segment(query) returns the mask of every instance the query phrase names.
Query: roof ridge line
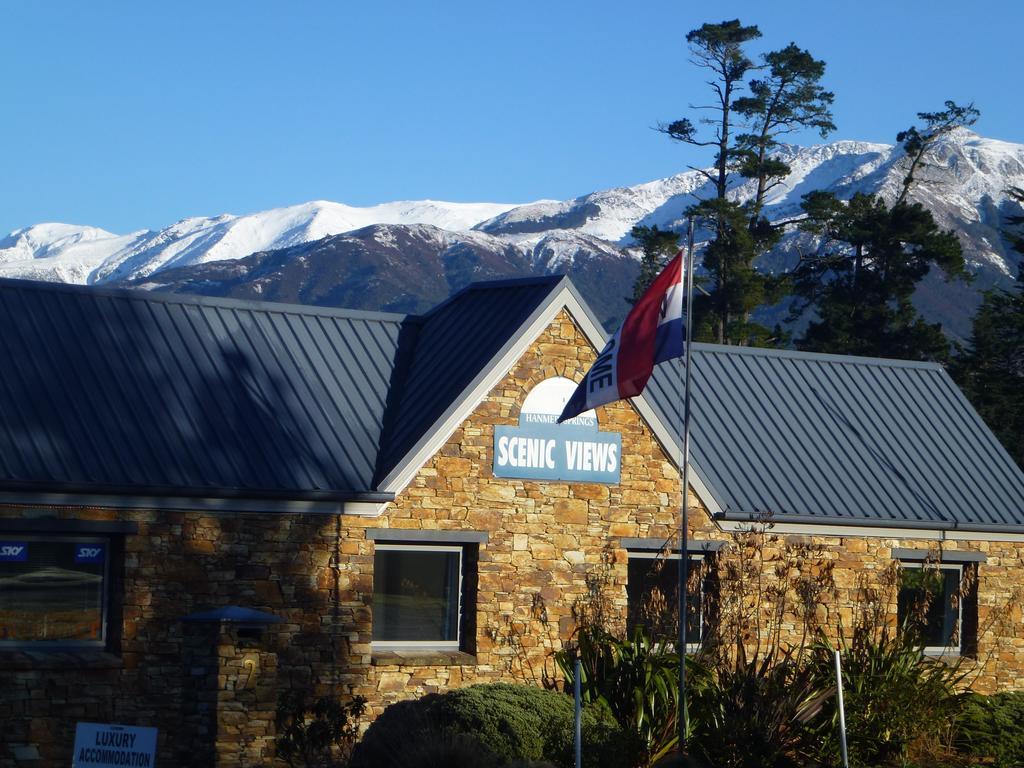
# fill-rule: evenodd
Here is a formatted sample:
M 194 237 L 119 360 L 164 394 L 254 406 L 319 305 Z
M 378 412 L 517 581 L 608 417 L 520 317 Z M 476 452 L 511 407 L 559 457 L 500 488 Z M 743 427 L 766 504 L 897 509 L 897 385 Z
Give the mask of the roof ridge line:
M 417 315 L 338 307 L 223 297 L 150 291 L 140 287 L 106 286 L 89 285 L 9 278 L 0 278 L 0 289 L 26 290 L 69 293 L 119 299 L 140 301 L 158 304 L 180 304 L 211 307 L 221 307 L 284 314 L 296 314 L 401 323 L 419 319 Z
M 939 362 L 919 361 L 896 358 L 887 358 L 814 352 L 802 350 L 715 344 L 704 342 L 694 342 L 694 351 L 727 354 L 738 354 L 756 356 L 775 357 L 835 363 L 879 366 L 893 368 L 907 368 L 941 370 L 946 370 Z

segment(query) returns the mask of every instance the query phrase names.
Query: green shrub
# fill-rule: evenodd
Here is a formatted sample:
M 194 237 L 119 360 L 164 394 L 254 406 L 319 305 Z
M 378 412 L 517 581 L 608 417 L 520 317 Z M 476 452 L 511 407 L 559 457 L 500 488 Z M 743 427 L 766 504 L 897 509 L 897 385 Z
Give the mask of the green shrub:
M 353 756 L 353 768 L 410 768 L 409 754 L 421 750 L 421 745 L 445 739 L 457 739 L 464 747 L 469 739 L 477 748 L 480 765 L 503 764 L 514 760 L 537 761 L 546 760 L 565 768 L 573 765 L 573 703 L 571 698 L 561 693 L 524 685 L 494 683 L 476 685 L 394 704 L 386 709 L 367 731 Z M 590 768 L 627 768 L 621 731 L 606 710 L 588 706 L 583 716 L 584 764 Z
M 563 650 L 555 654 L 556 661 L 566 681 L 566 690 L 571 692 L 575 676 L 575 653 L 579 654 L 581 665 L 581 692 L 585 702 L 607 705 L 612 716 L 630 736 L 635 745 L 630 763 L 645 766 L 657 761 L 678 744 L 678 702 L 679 656 L 664 643 L 651 641 L 639 626 L 628 639 L 619 639 L 601 628 L 584 627 L 577 633 L 575 647 Z
M 277 756 L 293 768 L 319 768 L 343 764 L 351 753 L 359 727 L 359 720 L 365 712 L 365 699 L 358 696 L 344 703 L 334 697 L 322 697 L 314 699 L 308 692 L 289 690 L 279 696 L 276 713 L 276 746 Z
M 831 691 L 818 689 L 806 664 L 781 654 L 772 654 L 750 661 L 741 656 L 731 665 L 719 665 L 690 696 L 691 754 L 715 768 L 791 768 L 810 764 L 817 742 L 812 725 L 820 715 L 824 703 L 831 695 Z
M 446 768 L 504 768 L 503 763 L 496 755 L 481 744 L 478 738 L 473 735 L 429 727 L 411 734 L 393 744 L 389 762 L 370 761 L 367 765 L 393 766 L 397 768 L 438 768 L 442 765 Z
M 1002 693 L 991 696 L 972 694 L 966 698 L 964 708 L 957 721 L 955 742 L 958 750 L 977 760 L 992 761 L 997 768 L 1006 768 L 1024 765 L 1024 693 Z
M 956 663 L 948 664 L 924 654 L 921 642 L 906 629 L 871 631 L 858 627 L 852 639 L 841 644 L 842 674 L 849 760 L 854 767 L 897 766 L 946 759 L 953 725 L 962 705 L 964 694 L 958 693 L 956 687 L 963 677 Z M 838 715 L 835 697 L 828 701 L 821 733 L 821 760 L 826 763 L 839 764 Z M 834 647 L 823 639 L 816 646 L 812 664 L 819 687 L 834 686 Z

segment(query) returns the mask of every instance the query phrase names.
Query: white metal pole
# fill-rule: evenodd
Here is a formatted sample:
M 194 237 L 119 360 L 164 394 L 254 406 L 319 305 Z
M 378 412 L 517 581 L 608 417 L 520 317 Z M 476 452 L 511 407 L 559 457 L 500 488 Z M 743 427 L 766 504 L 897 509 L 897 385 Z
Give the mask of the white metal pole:
M 685 333 L 684 356 L 683 429 L 683 452 L 682 460 L 679 569 L 678 601 L 679 605 L 679 646 L 678 650 L 680 661 L 679 684 L 679 749 L 685 751 L 688 726 L 688 710 L 686 692 L 687 603 L 688 565 L 688 510 L 689 454 L 690 394 L 691 364 L 692 314 L 694 222 L 691 216 L 688 221 L 687 254 L 685 265 L 686 299 L 684 322 Z
M 582 768 L 582 742 L 581 727 L 582 711 L 581 688 L 581 662 L 578 649 L 574 662 L 574 735 L 575 757 L 575 768 Z
M 834 655 L 835 663 L 835 673 L 836 677 L 840 740 L 842 763 L 845 768 L 849 768 L 846 734 L 845 714 L 844 707 L 842 677 L 841 666 L 840 651 L 836 650 Z

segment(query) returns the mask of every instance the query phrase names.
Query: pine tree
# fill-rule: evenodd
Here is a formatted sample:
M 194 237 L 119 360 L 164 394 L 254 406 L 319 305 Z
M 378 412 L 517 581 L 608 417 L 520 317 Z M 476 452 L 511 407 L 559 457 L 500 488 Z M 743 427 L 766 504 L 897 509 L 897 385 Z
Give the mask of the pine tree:
M 634 284 L 633 293 L 629 300 L 631 304 L 635 304 L 662 270 L 678 249 L 678 235 L 673 232 L 659 229 L 657 225 L 649 226 L 638 225 L 633 227 L 630 233 L 636 243 L 641 247 L 642 251 L 640 272 Z
M 1010 290 L 994 289 L 986 292 L 974 322 L 968 352 L 959 359 L 952 370 L 958 382 L 976 409 L 1019 465 L 1024 469 L 1024 262 L 1021 262 L 1015 287 Z M 1006 234 L 1017 251 L 1024 256 L 1024 215 L 1009 218 L 1010 230 Z M 1024 189 L 1014 189 L 1009 192 L 1019 203 L 1024 204 Z
M 715 186 L 715 199 L 726 199 L 728 177 L 734 155 L 732 147 L 733 110 L 737 92 L 743 89 L 745 76 L 755 66 L 744 50 L 744 44 L 762 36 L 757 26 L 743 26 L 738 19 L 715 24 L 706 23 L 699 28 L 689 32 L 686 37 L 695 64 L 711 72 L 712 79 L 709 84 L 716 96 L 712 104 L 699 108 L 715 112 L 717 117 L 703 119 L 699 122 L 714 126 L 712 139 L 698 139 L 698 130 L 691 120 L 684 118 L 662 126 L 660 130 L 676 141 L 699 147 L 716 146 L 713 172 L 702 168 L 693 168 Z
M 701 281 L 702 289 L 694 298 L 694 338 L 718 343 L 757 346 L 774 345 L 778 336 L 768 328 L 750 320 L 751 312 L 759 306 L 774 303 L 780 299 L 779 281 L 758 271 L 754 265 L 755 259 L 777 242 L 780 233 L 763 221 L 763 226 L 752 226 L 748 206 L 726 199 L 714 199 L 694 205 L 688 212 L 699 220 L 714 223 L 715 234 L 703 249 L 702 265 L 708 277 Z
M 881 196 L 856 194 L 847 204 L 831 193 L 815 192 L 805 195 L 802 205 L 806 218 L 800 228 L 820 237 L 817 254 L 803 257 L 790 276 L 796 298 L 792 306 L 791 321 L 812 309 L 816 316 L 796 345 L 809 351 L 922 360 L 948 361 L 950 346 L 939 324 L 926 323 L 911 301 L 916 284 L 935 266 L 942 270 L 947 279 L 968 279 L 959 240 L 953 232 L 940 230 L 929 210 L 908 199 L 919 170 L 925 166 L 938 138 L 959 125 L 971 124 L 978 114 L 972 106 L 962 108 L 949 101 L 944 112 L 918 114 L 924 125 L 900 133 L 907 169 L 900 194 L 891 206 Z
M 699 122 L 713 127 L 711 138 L 701 138 L 697 126 L 687 117 L 662 126 L 661 130 L 674 140 L 694 146 L 716 148 L 713 169 L 695 168 L 714 187 L 714 197 L 690 209 L 687 213 L 706 222 L 714 233 L 712 242 L 704 253 L 702 264 L 709 277 L 702 295 L 694 300 L 694 338 L 729 343 L 747 341 L 734 319 L 736 311 L 744 312 L 740 286 L 752 282 L 750 273 L 744 281 L 740 276 L 743 264 L 753 259 L 752 242 L 745 232 L 745 217 L 740 215 L 741 205 L 727 199 L 729 176 L 735 166 L 735 153 L 732 146 L 735 99 L 743 88 L 746 76 L 755 66 L 744 49 L 745 44 L 762 36 L 757 26 L 743 26 L 738 19 L 714 24 L 706 23 L 686 35 L 693 63 L 711 72 L 710 85 L 715 96 L 712 104 L 697 108 L 715 112 L 715 118 L 704 118 Z
M 791 43 L 783 49 L 764 54 L 765 77 L 753 80 L 749 84 L 750 96 L 735 99 L 734 110 L 748 120 L 749 131 L 737 136 L 735 153 L 740 161 L 739 171 L 743 177 L 757 180 L 757 188 L 750 210 L 755 217 L 760 215 L 767 192 L 782 181 L 791 171 L 788 164 L 770 155 L 780 144 L 778 137 L 802 128 L 815 128 L 824 139 L 835 129 L 830 109 L 835 96 L 820 85 L 825 69 L 825 63 L 812 57 L 809 52 Z
M 814 127 L 824 136 L 834 128 L 829 110 L 833 96 L 819 85 L 825 65 L 794 45 L 764 55 L 762 66 L 755 65 L 743 47 L 762 35 L 756 26 L 743 26 L 738 19 L 700 27 L 687 35 L 693 62 L 711 72 L 712 103 L 696 109 L 710 110 L 715 116 L 698 121 L 711 127 L 711 136 L 703 138 L 695 123 L 685 118 L 660 127 L 672 139 L 689 145 L 716 148 L 713 169 L 696 169 L 712 185 L 715 195 L 686 211 L 700 220 L 713 237 L 703 253 L 702 265 L 708 276 L 703 293 L 694 300 L 694 338 L 732 344 L 769 344 L 778 336 L 750 319 L 753 309 L 780 299 L 779 282 L 754 268 L 755 260 L 778 242 L 782 231 L 760 216 L 766 195 L 791 169 L 771 153 L 779 146 L 778 136 L 801 128 Z M 727 196 L 732 176 L 756 179 L 755 199 L 743 205 Z M 748 74 L 766 70 L 764 77 L 747 81 Z M 739 95 L 749 87 L 750 96 Z
M 1024 265 L 1022 265 L 1013 291 L 994 289 L 986 292 L 974 321 L 969 353 L 955 367 L 958 381 L 976 409 L 1020 466 L 1024 469 Z
M 911 302 L 915 287 L 934 265 L 940 267 L 948 278 L 966 275 L 961 247 L 954 232 L 940 230 L 931 213 L 919 204 L 899 203 L 891 207 L 879 196 L 858 194 L 845 204 L 830 193 L 812 192 L 804 197 L 803 208 L 807 218 L 800 228 L 815 233 L 822 239 L 817 257 L 802 259 L 790 276 L 797 299 L 792 319 L 813 307 L 818 318 L 810 323 L 797 346 L 808 351 L 921 360 L 947 360 L 950 346 L 939 325 L 925 322 Z
M 928 158 L 936 143 L 945 135 L 958 128 L 972 126 L 981 114 L 972 104 L 962 107 L 947 99 L 945 109 L 937 112 L 926 112 L 918 113 L 918 119 L 924 123 L 922 127 L 913 126 L 897 134 L 897 142 L 903 145 L 904 153 L 904 164 L 907 170 L 900 193 L 896 201 L 897 205 L 907 201 L 911 189 L 915 182 L 920 183 L 918 173 L 928 165 Z

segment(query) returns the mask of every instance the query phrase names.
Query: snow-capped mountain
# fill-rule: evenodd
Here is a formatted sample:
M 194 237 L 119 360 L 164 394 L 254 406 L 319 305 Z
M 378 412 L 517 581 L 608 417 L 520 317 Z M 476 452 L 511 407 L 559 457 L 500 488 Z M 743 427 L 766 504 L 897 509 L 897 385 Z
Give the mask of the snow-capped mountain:
M 239 258 L 261 250 L 284 248 L 379 223 L 398 224 L 428 224 L 446 229 L 465 230 L 484 219 L 495 216 L 516 206 L 490 203 L 472 204 L 429 201 L 393 202 L 363 208 L 325 201 L 318 201 L 241 216 L 227 215 L 186 218 L 160 231 L 140 231 L 120 236 L 92 227 L 61 224 L 42 224 L 17 230 L 0 241 L 0 276 L 82 283 L 118 282 L 145 276 L 164 269 Z
M 516 207 L 478 225 L 481 231 L 512 237 L 556 230 L 576 230 L 611 242 L 622 242 L 635 224 L 657 225 L 661 228 L 679 228 L 682 224 L 682 212 L 697 200 L 711 196 L 711 186 L 703 175 L 696 171 L 690 171 L 639 185 L 595 192 L 570 201 L 544 201 Z M 778 155 L 792 167 L 792 174 L 769 193 L 767 205 L 771 218 L 781 218 L 795 214 L 799 210 L 800 195 L 815 188 L 845 190 L 873 173 L 893 155 L 894 149 L 889 145 L 849 141 L 842 141 L 831 144 L 805 148 L 785 146 Z M 742 199 L 752 197 L 755 190 L 753 182 L 733 186 L 733 193 Z M 859 190 L 850 188 L 849 194 Z
M 606 242 L 581 233 L 562 232 L 545 235 L 530 248 L 478 231 L 452 232 L 429 225 L 394 225 L 380 224 L 289 248 L 255 253 L 245 258 L 163 270 L 153 275 L 129 281 L 127 285 L 160 291 L 406 312 L 423 312 L 473 280 L 568 272 L 604 321 L 613 326 L 621 317 L 619 308 L 635 277 L 638 262 L 631 255 Z
M 911 196 L 933 210 L 940 225 L 961 233 L 971 267 L 993 267 L 1006 276 L 1015 277 L 1015 258 L 998 239 L 999 215 L 1003 207 L 1013 207 L 1006 193 L 1009 187 L 1024 187 L 1024 146 L 984 138 L 962 129 L 945 138 Z M 518 240 L 528 240 L 531 234 L 561 230 L 579 231 L 611 242 L 625 242 L 632 225 L 643 224 L 681 230 L 684 224 L 682 213 L 693 203 L 713 195 L 710 183 L 696 170 L 644 184 L 595 192 L 567 202 L 541 202 L 514 208 L 476 226 L 482 231 Z M 799 215 L 802 195 L 814 190 L 828 190 L 846 199 L 858 192 L 880 193 L 891 199 L 899 192 L 905 172 L 903 151 L 891 145 L 839 140 L 830 144 L 808 147 L 783 146 L 777 156 L 789 164 L 793 172 L 768 193 L 765 210 L 770 219 L 779 220 Z M 731 193 L 741 200 L 753 197 L 756 183 L 749 181 L 733 185 Z
M 612 323 L 622 316 L 636 266 L 635 258 L 624 253 L 632 226 L 642 224 L 681 229 L 684 210 L 712 192 L 700 172 L 690 171 L 643 184 L 595 192 L 569 201 L 545 200 L 522 205 L 403 202 L 360 208 L 321 201 L 246 215 L 185 219 L 165 229 L 118 235 L 94 228 L 49 223 L 18 230 L 0 242 L 0 276 L 94 283 L 143 285 L 164 290 L 283 299 L 369 308 L 422 309 L 474 278 L 569 271 L 602 316 Z M 971 285 L 943 282 L 938 275 L 929 276 L 920 288 L 916 302 L 929 319 L 942 321 L 953 336 L 966 336 L 980 290 L 1015 279 L 1019 259 L 1000 234 L 1007 216 L 1021 210 L 1007 195 L 1009 187 L 1024 187 L 1024 146 L 984 138 L 960 129 L 943 139 L 912 195 L 934 212 L 939 224 L 959 233 L 974 281 Z M 812 190 L 829 190 L 846 199 L 859 191 L 895 197 L 905 173 L 902 151 L 890 145 L 848 141 L 807 147 L 783 146 L 780 153 L 793 172 L 769 193 L 765 213 L 775 221 L 798 215 L 801 196 Z M 761 266 L 780 270 L 794 259 L 798 243 L 792 235 Z M 381 275 L 385 266 L 419 276 L 400 285 Z M 753 182 L 736 183 L 730 192 L 741 200 L 753 195 Z M 380 279 L 375 287 L 355 291 L 359 280 Z

